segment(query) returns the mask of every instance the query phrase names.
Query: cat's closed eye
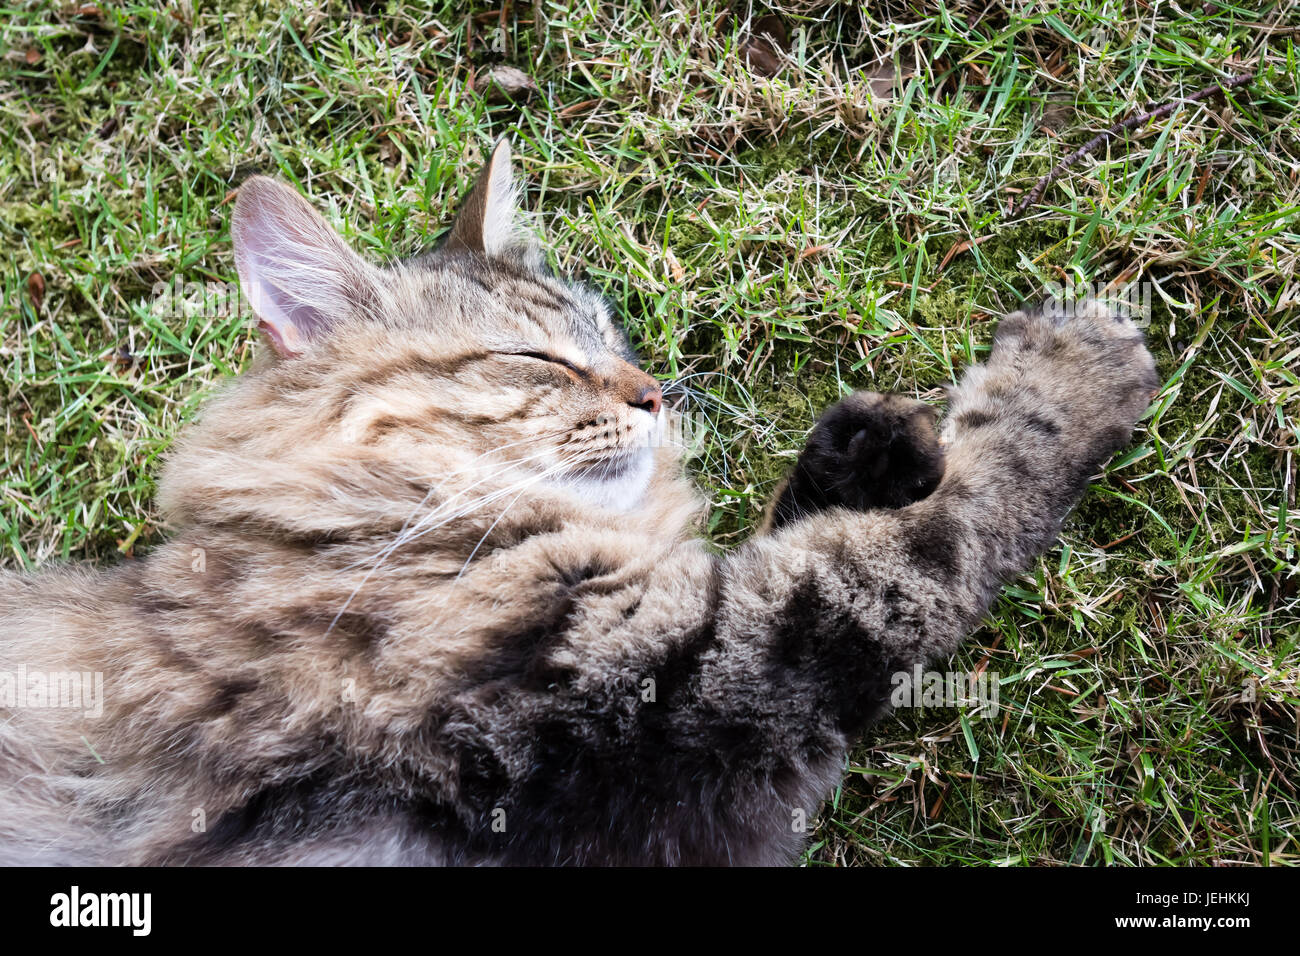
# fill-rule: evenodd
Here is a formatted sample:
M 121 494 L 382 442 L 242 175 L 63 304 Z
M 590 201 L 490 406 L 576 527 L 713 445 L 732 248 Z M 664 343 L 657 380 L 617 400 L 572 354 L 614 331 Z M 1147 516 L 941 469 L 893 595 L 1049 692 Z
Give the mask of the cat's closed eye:
M 518 351 L 514 352 L 505 352 L 496 354 L 545 362 L 557 365 L 579 376 L 586 374 L 585 370 L 573 362 L 562 357 L 550 353 L 535 351 Z

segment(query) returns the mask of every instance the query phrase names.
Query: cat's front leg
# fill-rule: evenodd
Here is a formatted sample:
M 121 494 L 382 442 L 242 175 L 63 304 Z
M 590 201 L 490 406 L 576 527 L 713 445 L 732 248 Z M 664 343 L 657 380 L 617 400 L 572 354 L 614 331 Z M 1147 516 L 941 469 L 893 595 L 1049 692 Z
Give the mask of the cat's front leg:
M 1124 446 L 1160 383 L 1141 331 L 1097 302 L 1072 304 L 1049 303 L 1037 310 L 1011 314 L 999 324 L 988 363 L 971 367 L 950 395 L 950 407 L 940 435 L 946 449 L 945 500 L 953 511 L 988 535 L 988 572 L 1000 578 L 1017 573 L 1056 539 L 1062 522 L 1107 457 Z
M 1049 304 L 1038 310 L 1011 314 L 999 326 L 988 363 L 971 367 L 951 392 L 949 411 L 939 436 L 944 448 L 944 477 L 932 494 L 903 509 L 849 521 L 830 514 L 809 523 L 807 535 L 820 543 L 811 553 L 852 553 L 862 565 L 856 572 L 892 567 L 899 587 L 924 590 L 938 585 L 959 619 L 972 623 L 982 615 L 1002 582 L 1023 570 L 1055 541 L 1062 523 L 1106 458 L 1125 444 L 1158 385 L 1154 364 L 1138 328 L 1094 302 L 1074 305 Z M 962 635 L 959 627 L 934 650 L 950 651 Z M 848 535 L 855 544 L 833 543 Z
M 826 410 L 816 424 L 789 477 L 781 484 L 767 510 L 763 530 L 769 532 L 837 506 L 859 511 L 902 508 L 924 498 L 937 488 L 945 470 L 944 447 L 955 443 L 998 446 L 984 477 L 997 482 L 997 465 L 1009 456 L 1032 466 L 1010 480 L 1016 486 L 1041 474 L 1044 483 L 1068 498 L 1080 493 L 1093 467 L 1124 442 L 1156 383 L 1153 366 L 1135 327 L 1096 304 L 1066 305 L 1049 303 L 1038 311 L 1015 313 L 1000 323 L 990 363 L 972 367 L 952 393 L 952 410 L 939 437 L 933 429 L 935 414 L 929 406 L 900 395 L 858 392 Z M 967 470 L 980 455 L 967 454 Z

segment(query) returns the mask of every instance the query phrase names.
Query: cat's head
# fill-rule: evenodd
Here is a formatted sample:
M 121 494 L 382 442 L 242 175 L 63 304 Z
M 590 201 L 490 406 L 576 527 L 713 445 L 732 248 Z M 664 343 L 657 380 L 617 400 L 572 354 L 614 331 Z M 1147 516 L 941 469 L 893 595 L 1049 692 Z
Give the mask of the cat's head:
M 238 448 L 236 470 L 279 464 L 286 474 L 317 459 L 403 469 L 418 480 L 434 480 L 473 464 L 562 486 L 603 507 L 634 508 L 650 480 L 662 431 L 662 394 L 656 379 L 641 370 L 607 302 L 587 287 L 549 272 L 538 249 L 519 228 L 509 145 L 500 142 L 464 203 L 446 240 L 437 249 L 410 260 L 380 266 L 355 253 L 296 190 L 272 178 L 255 177 L 241 186 L 231 225 L 241 289 L 271 347 L 267 355 L 207 417 L 224 416 L 208 429 Z

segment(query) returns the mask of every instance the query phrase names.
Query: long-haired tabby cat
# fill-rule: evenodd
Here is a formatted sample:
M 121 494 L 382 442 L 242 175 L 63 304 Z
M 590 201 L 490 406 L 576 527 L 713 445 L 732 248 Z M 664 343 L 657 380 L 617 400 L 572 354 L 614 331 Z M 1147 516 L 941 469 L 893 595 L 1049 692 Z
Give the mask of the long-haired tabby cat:
M 1017 313 L 1001 322 L 990 357 L 953 388 L 939 453 L 928 409 L 904 398 L 857 394 L 824 416 L 763 532 L 723 557 L 710 552 L 693 531 L 701 509 L 671 444 L 658 439 L 664 414 L 657 381 L 641 370 L 602 297 L 548 272 L 536 247 L 517 233 L 509 148 L 498 146 L 441 248 L 384 268 L 359 258 L 293 189 L 263 177 L 242 185 L 231 228 L 241 284 L 272 347 L 183 433 L 162 477 L 159 500 L 173 534 L 149 556 L 108 570 L 72 568 L 0 575 L 0 673 L 11 675 L 7 703 L 0 692 L 0 861 L 73 863 L 778 863 L 798 857 L 801 827 L 838 781 L 852 738 L 888 707 L 891 674 L 949 654 L 983 615 L 1001 583 L 1049 546 L 1098 465 L 1127 440 L 1157 380 L 1139 331 L 1098 308 Z M 102 673 L 102 716 L 51 706 L 17 706 L 12 674 Z

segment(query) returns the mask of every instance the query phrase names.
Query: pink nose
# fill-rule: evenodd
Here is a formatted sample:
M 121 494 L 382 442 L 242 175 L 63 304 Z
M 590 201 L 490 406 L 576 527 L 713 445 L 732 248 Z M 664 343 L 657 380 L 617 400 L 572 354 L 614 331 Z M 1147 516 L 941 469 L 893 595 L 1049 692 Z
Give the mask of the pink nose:
M 658 385 L 653 385 L 642 390 L 637 400 L 628 402 L 633 407 L 643 409 L 654 415 L 658 415 L 662 406 L 662 392 Z
M 609 388 L 630 407 L 644 410 L 656 416 L 662 408 L 662 392 L 659 384 L 653 376 L 627 362 L 620 362 L 611 372 L 606 382 Z

